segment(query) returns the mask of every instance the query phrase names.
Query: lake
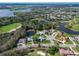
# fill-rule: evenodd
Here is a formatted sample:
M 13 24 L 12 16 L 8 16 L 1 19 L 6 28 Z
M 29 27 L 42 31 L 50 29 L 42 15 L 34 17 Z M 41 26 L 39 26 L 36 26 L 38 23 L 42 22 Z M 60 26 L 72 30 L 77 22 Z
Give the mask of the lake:
M 31 9 L 24 9 L 11 11 L 10 9 L 0 9 L 0 18 L 3 17 L 10 17 L 15 16 L 14 13 L 15 12 L 31 12 Z
M 0 17 L 9 17 L 14 16 L 14 13 L 11 11 L 7 9 L 1 9 L 0 12 Z

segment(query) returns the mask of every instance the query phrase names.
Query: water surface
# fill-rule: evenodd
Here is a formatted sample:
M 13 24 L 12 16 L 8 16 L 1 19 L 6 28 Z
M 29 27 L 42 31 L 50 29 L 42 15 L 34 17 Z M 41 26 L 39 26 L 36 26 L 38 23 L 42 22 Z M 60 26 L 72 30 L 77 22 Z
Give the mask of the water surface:
M 79 35 L 79 32 L 78 31 L 74 31 L 67 28 L 66 29 L 64 25 L 68 24 L 66 23 L 61 23 L 60 25 L 60 29 L 61 31 L 66 33 L 71 34 Z
M 1 9 L 0 12 L 0 17 L 9 17 L 14 16 L 14 13 L 8 9 Z
M 10 17 L 15 16 L 14 13 L 15 12 L 31 12 L 31 9 L 27 8 L 29 9 L 24 9 L 11 11 L 10 9 L 0 9 L 0 18 L 3 17 Z

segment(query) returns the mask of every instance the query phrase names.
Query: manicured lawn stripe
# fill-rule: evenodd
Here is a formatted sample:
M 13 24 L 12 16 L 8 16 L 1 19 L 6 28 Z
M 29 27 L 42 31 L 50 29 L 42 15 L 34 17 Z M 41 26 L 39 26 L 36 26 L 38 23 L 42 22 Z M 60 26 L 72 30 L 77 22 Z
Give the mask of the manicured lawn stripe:
M 19 26 L 21 26 L 21 24 L 19 23 L 14 23 L 12 24 L 0 27 L 0 32 L 5 33 L 13 29 L 15 29 Z

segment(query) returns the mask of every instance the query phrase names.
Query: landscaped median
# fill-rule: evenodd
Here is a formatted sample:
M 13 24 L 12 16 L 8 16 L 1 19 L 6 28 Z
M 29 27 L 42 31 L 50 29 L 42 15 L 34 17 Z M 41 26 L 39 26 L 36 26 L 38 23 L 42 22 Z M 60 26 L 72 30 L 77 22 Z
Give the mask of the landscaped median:
M 0 27 L 0 34 L 4 33 L 8 33 L 14 31 L 22 26 L 20 23 L 12 23 L 14 24 L 10 24 L 5 26 Z

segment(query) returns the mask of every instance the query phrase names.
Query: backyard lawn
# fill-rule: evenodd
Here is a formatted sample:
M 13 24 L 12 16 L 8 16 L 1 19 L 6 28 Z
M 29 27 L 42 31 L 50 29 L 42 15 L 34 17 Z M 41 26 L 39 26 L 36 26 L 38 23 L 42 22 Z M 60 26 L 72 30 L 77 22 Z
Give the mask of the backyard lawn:
M 64 34 L 64 35 L 70 37 L 68 36 L 73 36 L 73 34 L 65 33 Z
M 74 41 L 78 46 L 79 42 L 77 41 Z
M 5 33 L 17 28 L 18 27 L 22 25 L 19 23 L 14 23 L 12 24 L 0 27 L 0 31 L 1 33 Z
M 75 52 L 79 53 L 79 46 L 75 47 L 77 48 L 73 48 Z
M 73 44 L 72 40 L 71 42 L 69 38 L 68 41 L 64 44 Z
M 46 40 L 41 43 L 45 44 L 50 44 L 50 41 L 48 40 Z

